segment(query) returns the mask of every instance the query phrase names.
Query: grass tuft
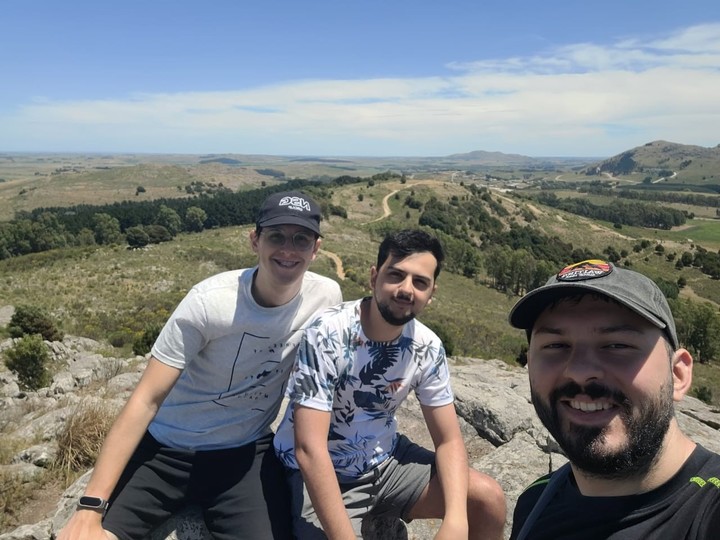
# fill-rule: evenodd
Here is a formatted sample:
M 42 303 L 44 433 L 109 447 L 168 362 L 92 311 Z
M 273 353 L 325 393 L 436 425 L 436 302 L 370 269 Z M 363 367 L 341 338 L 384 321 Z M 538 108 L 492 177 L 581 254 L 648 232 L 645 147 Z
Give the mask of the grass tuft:
M 53 468 L 67 481 L 72 481 L 77 473 L 82 472 L 93 466 L 98 455 L 103 442 L 115 418 L 117 411 L 106 404 L 95 402 L 81 402 L 69 417 L 57 438 L 58 452 Z

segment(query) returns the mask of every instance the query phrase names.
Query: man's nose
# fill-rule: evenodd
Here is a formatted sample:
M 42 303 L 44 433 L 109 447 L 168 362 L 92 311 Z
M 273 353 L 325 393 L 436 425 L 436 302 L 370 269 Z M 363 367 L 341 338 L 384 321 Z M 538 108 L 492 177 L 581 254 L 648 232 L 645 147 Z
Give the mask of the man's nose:
M 564 374 L 567 378 L 575 381 L 580 384 L 590 381 L 604 378 L 604 370 L 602 360 L 598 354 L 592 347 L 581 345 L 573 345 L 565 366 Z
M 399 291 L 409 297 L 412 297 L 414 293 L 414 288 L 413 283 L 412 276 L 406 276 L 399 284 Z

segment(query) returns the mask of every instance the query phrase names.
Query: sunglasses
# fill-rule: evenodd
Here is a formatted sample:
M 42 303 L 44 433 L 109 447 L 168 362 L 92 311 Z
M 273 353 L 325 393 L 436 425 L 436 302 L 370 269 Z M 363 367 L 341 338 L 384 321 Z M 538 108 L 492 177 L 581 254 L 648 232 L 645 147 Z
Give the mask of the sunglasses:
M 294 248 L 299 251 L 307 251 L 313 247 L 317 238 L 314 234 L 300 231 L 295 233 L 291 237 L 291 241 Z M 285 247 L 288 238 L 282 231 L 274 229 L 270 229 L 268 230 L 263 230 L 262 233 L 270 244 L 276 247 Z

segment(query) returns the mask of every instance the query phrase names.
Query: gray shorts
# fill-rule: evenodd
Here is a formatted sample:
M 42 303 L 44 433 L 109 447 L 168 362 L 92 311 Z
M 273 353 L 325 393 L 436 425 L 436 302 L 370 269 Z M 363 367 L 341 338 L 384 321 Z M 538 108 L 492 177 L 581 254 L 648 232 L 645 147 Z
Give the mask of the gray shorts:
M 361 538 L 362 520 L 367 515 L 397 517 L 409 522 L 408 515 L 432 477 L 435 473 L 435 453 L 412 442 L 401 434 L 393 454 L 375 469 L 359 478 L 348 478 L 338 474 L 338 480 L 344 503 L 357 537 Z M 293 520 L 293 532 L 296 538 L 304 540 L 326 539 L 299 470 L 287 469 L 287 475 L 291 493 L 291 509 Z

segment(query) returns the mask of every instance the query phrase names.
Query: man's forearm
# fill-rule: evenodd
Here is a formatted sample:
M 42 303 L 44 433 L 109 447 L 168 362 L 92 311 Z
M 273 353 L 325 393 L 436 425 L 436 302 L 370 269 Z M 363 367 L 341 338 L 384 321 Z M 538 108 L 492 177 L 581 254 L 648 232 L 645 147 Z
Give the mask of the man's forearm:
M 450 441 L 440 445 L 436 450 L 436 467 L 437 475 L 442 491 L 445 504 L 445 519 L 460 520 L 467 524 L 468 465 L 467 454 L 461 441 Z
M 325 451 L 317 454 L 309 454 L 297 453 L 297 458 L 304 481 L 315 511 L 326 535 L 329 540 L 354 540 L 356 537 L 342 499 L 342 495 L 329 454 Z
M 112 426 L 102 447 L 86 490 L 87 495 L 108 499 L 125 467 L 165 398 L 170 391 L 182 371 L 166 365 L 151 357 L 138 384 Z

